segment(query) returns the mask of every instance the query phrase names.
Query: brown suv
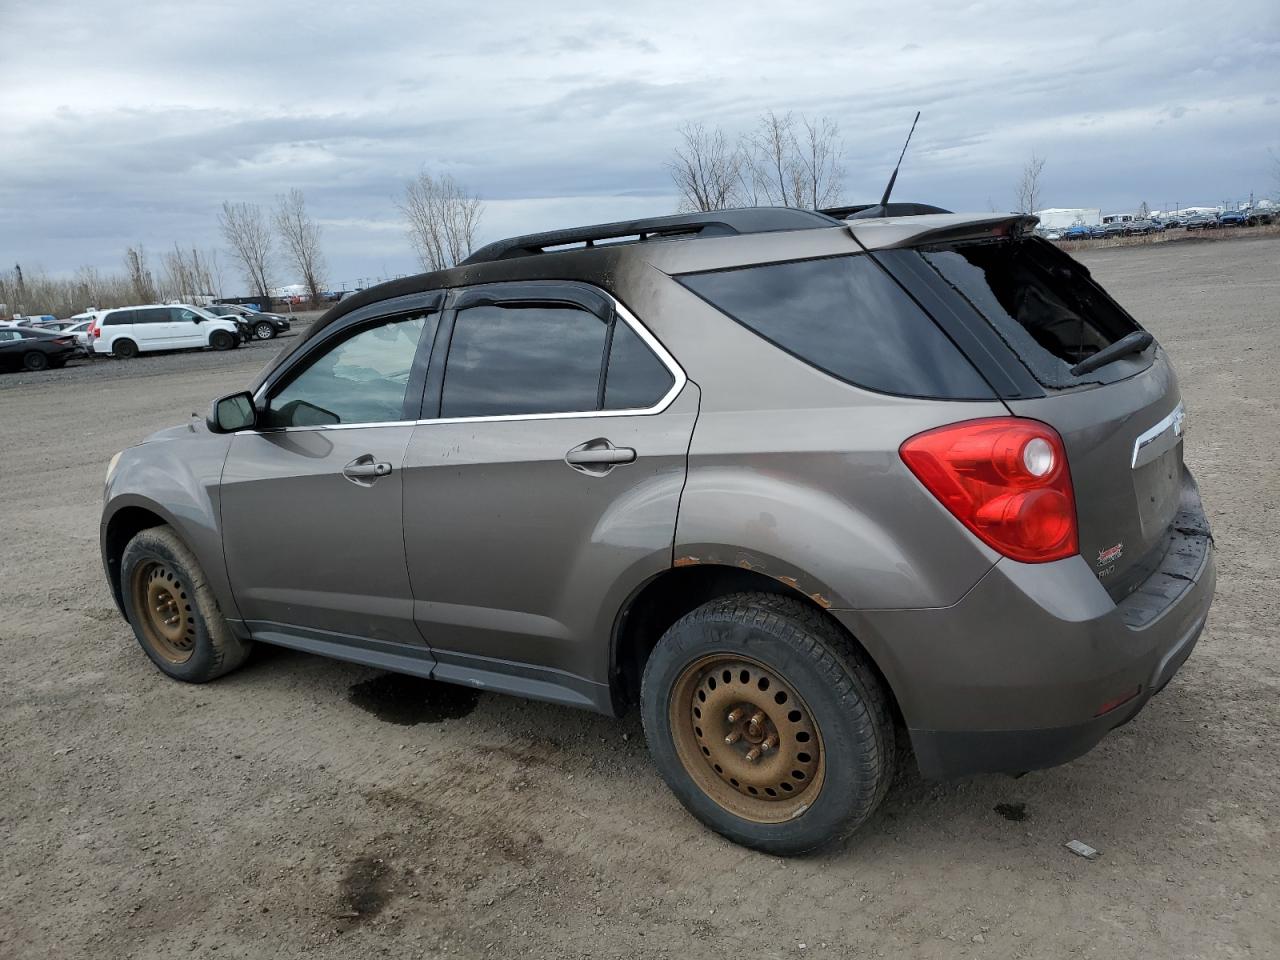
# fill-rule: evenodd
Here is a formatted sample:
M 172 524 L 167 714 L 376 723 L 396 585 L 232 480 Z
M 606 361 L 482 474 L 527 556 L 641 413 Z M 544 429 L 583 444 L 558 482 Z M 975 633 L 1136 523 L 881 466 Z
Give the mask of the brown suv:
M 200 683 L 239 666 L 257 641 L 403 672 L 617 714 L 638 703 L 657 768 L 693 815 L 737 842 L 781 854 L 805 851 L 865 822 L 885 792 L 904 736 L 926 776 L 1027 770 L 1073 759 L 1136 714 L 1187 658 L 1204 624 L 1215 586 L 1211 540 L 1194 483 L 1183 465 L 1183 415 L 1175 376 L 1160 346 L 1069 257 L 1029 233 L 1034 217 L 942 215 L 844 219 L 772 207 L 663 218 L 515 238 L 486 247 L 457 268 L 388 283 L 338 303 L 245 391 L 216 401 L 207 421 L 166 430 L 115 457 L 109 470 L 100 541 L 110 586 L 146 653 L 170 677 Z

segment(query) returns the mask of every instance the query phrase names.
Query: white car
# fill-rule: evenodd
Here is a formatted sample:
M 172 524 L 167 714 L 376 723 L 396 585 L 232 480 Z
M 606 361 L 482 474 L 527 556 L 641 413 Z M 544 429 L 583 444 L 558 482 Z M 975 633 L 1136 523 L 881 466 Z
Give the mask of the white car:
M 233 320 L 215 317 L 201 308 L 188 305 L 171 305 L 149 304 L 102 311 L 89 327 L 89 337 L 95 353 L 127 358 L 149 351 L 206 348 L 226 350 L 239 346 L 241 340 L 239 327 Z
M 93 322 L 91 318 L 74 323 L 63 330 L 61 334 L 73 336 L 80 347 L 87 352 L 91 352 L 89 330 Z

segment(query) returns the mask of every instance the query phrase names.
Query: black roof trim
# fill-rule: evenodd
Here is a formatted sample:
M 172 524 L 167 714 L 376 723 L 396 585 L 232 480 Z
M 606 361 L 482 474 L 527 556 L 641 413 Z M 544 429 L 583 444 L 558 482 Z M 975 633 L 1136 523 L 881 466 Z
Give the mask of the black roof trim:
M 883 206 L 879 204 L 865 204 L 823 209 L 819 212 L 839 220 L 905 216 L 915 216 L 931 214 L 945 214 L 954 212 L 933 205 L 913 202 L 892 202 Z
M 650 218 L 585 226 L 509 238 L 491 243 L 473 253 L 461 265 L 466 265 L 553 252 L 547 249 L 581 243 L 589 248 L 600 242 L 642 242 L 650 240 L 735 235 L 831 227 L 838 221 L 822 212 L 783 207 L 752 207 Z

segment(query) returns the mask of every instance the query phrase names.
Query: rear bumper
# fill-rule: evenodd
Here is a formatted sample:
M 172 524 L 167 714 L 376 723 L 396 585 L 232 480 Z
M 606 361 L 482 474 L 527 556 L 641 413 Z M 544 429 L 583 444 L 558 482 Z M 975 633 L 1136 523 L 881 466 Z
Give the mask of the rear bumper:
M 1130 720 L 1165 686 L 1189 656 L 1204 627 L 1216 584 L 1212 540 L 1194 483 L 1188 474 L 1175 531 L 1160 567 L 1120 604 L 1112 601 L 1082 557 L 1036 566 L 1000 560 L 959 603 L 943 609 L 885 611 L 833 611 L 864 644 L 883 670 L 904 714 L 922 774 L 934 778 L 985 772 L 1021 772 L 1060 764 L 1086 753 L 1112 729 Z

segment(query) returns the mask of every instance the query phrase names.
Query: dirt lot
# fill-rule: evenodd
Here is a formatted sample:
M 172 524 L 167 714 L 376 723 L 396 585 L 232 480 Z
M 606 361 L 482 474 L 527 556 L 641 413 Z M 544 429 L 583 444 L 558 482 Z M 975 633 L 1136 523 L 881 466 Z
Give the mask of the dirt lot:
M 1280 416 L 1280 239 L 1117 248 L 1084 255 L 1093 270 L 1162 340 L 1176 360 L 1190 414 L 1187 459 L 1198 476 L 1219 544 L 1219 594 L 1207 634 L 1177 679 L 1140 717 L 1075 764 L 1017 779 L 993 776 L 937 785 L 906 775 L 873 821 L 844 847 L 789 863 L 746 852 L 705 831 L 682 811 L 652 770 L 636 716 L 621 721 L 397 677 L 290 652 L 264 650 L 243 670 L 204 688 L 171 683 L 149 664 L 111 604 L 98 561 L 97 528 L 103 470 L 110 454 L 246 382 L 273 348 L 95 364 L 44 377 L 0 377 L 0 957 L 586 956 L 1262 958 L 1280 956 L 1280 660 L 1273 627 L 1280 612 Z M 1092 863 L 1062 848 L 1075 837 L 1102 851 Z

